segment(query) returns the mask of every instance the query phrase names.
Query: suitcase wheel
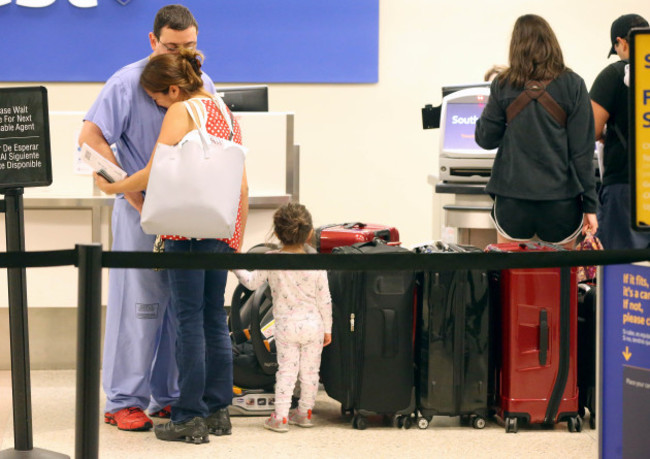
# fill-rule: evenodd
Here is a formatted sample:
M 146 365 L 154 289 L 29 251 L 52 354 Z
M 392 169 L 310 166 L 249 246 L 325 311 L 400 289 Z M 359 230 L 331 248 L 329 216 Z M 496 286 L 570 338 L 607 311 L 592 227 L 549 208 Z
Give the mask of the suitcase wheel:
M 352 409 L 346 409 L 342 404 L 341 406 L 341 416 L 344 417 L 348 416 L 349 415 L 353 415 L 354 410 Z
M 362 415 L 356 414 L 352 419 L 352 424 L 353 428 L 360 430 L 365 430 L 367 427 L 367 419 Z
M 423 430 L 427 429 L 430 421 L 423 417 L 419 417 L 417 420 L 417 424 L 418 428 Z
M 472 421 L 472 426 L 476 429 L 481 429 L 485 428 L 486 424 L 486 419 L 480 416 L 475 416 Z
M 391 417 L 390 423 L 393 427 L 398 428 L 410 429 L 413 425 L 414 422 L 412 417 L 409 415 L 405 416 L 396 414 Z
M 569 417 L 568 424 L 568 428 L 569 432 L 581 432 L 582 430 L 582 419 L 578 416 L 570 418 Z
M 505 419 L 505 425 L 506 433 L 517 433 L 518 429 L 517 425 L 517 421 L 518 421 L 516 417 L 509 417 Z
M 407 430 L 411 428 L 413 425 L 413 421 L 411 417 L 409 416 L 402 416 L 400 419 L 401 427 L 402 427 Z

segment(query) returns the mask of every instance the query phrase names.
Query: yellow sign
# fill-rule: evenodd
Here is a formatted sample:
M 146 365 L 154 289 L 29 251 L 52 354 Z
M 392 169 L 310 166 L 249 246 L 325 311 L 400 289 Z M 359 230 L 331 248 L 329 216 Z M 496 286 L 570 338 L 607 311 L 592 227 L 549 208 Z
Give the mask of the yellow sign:
M 633 103 L 633 116 L 632 135 L 630 140 L 634 141 L 632 146 L 635 166 L 633 174 L 635 186 L 633 193 L 635 200 L 632 211 L 636 210 L 633 220 L 636 229 L 650 230 L 650 30 L 633 31 L 633 53 L 631 57 L 632 61 Z

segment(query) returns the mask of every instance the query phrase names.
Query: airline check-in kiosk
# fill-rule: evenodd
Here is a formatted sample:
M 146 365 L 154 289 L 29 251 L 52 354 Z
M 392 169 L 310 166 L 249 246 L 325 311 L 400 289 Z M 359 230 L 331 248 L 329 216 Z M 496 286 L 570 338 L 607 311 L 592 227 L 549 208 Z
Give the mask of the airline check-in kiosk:
M 454 195 L 452 203 L 443 206 L 443 226 L 453 233 L 453 237 L 458 243 L 473 245 L 481 248 L 496 241 L 496 232 L 489 216 L 493 201 L 485 192 L 484 187 L 489 179 L 496 150 L 485 150 L 476 144 L 474 137 L 475 126 L 489 98 L 489 83 L 484 83 L 471 86 L 451 86 L 443 87 L 443 97 L 440 113 L 439 127 L 440 131 L 438 173 L 429 176 L 429 183 L 435 187 L 435 192 Z M 450 231 L 443 233 L 443 237 L 449 237 Z
M 484 188 L 490 177 L 496 150 L 485 150 L 478 146 L 474 139 L 475 126 L 489 98 L 489 83 L 480 83 L 475 85 L 447 86 L 442 88 L 443 98 L 441 106 L 434 108 L 427 105 L 423 110 L 423 125 L 424 129 L 438 127 L 440 131 L 438 173 L 429 175 L 429 183 L 435 187 L 435 192 L 454 195 L 452 203 L 444 205 L 443 226 L 445 230 L 443 236 L 461 243 L 482 247 L 496 241 L 496 232 L 489 216 L 492 206 L 492 199 L 485 193 Z M 594 170 L 597 184 L 600 183 L 599 143 L 595 143 Z

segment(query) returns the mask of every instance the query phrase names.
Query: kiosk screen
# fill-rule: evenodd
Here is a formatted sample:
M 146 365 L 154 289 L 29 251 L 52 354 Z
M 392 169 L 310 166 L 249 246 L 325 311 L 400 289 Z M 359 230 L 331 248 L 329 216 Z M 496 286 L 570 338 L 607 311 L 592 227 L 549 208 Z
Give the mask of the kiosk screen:
M 484 103 L 449 103 L 447 109 L 444 133 L 443 150 L 465 151 L 470 152 L 485 151 L 475 143 L 475 126 L 478 119 L 479 119 L 484 107 Z

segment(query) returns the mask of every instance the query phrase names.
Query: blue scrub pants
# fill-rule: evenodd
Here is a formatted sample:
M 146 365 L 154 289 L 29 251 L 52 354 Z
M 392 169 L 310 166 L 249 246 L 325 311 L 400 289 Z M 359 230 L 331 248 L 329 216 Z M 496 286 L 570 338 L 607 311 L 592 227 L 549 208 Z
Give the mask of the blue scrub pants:
M 176 356 L 179 372 L 179 384 L 180 394 L 176 403 L 172 405 L 172 413 L 171 418 L 173 422 L 183 422 L 197 416 L 205 417 L 221 408 L 228 406 L 232 401 L 233 379 L 232 349 L 227 322 L 227 316 L 224 306 L 224 298 L 227 275 L 226 270 L 168 270 L 172 295 L 172 308 L 177 318 L 178 326 L 176 345 Z M 233 251 L 225 242 L 214 239 L 201 240 L 192 239 L 183 241 L 165 240 L 165 252 L 228 253 Z
M 650 244 L 650 233 L 633 231 L 631 227 L 631 205 L 630 184 L 614 184 L 602 187 L 599 194 L 599 198 L 600 204 L 597 215 L 599 228 L 597 235 L 603 245 L 604 249 L 642 249 L 647 248 Z
M 102 382 L 106 397 L 106 411 L 112 413 L 128 407 L 137 407 L 154 411 L 171 404 L 178 397 L 177 370 L 174 356 L 176 329 L 174 316 L 169 312 L 170 290 L 166 271 L 157 272 L 150 269 L 112 269 L 109 273 L 109 286 L 104 345 Z M 115 200 L 112 217 L 113 251 L 152 251 L 155 236 L 144 234 L 140 226 L 140 214 L 121 196 Z

